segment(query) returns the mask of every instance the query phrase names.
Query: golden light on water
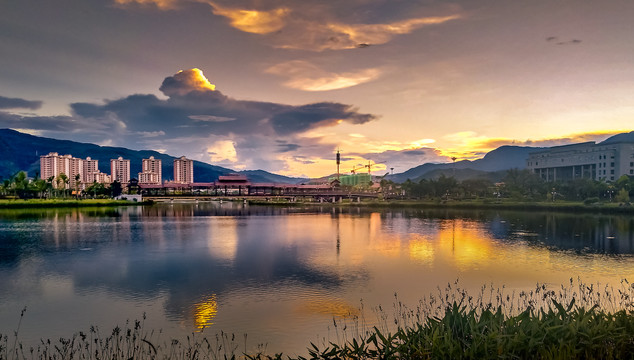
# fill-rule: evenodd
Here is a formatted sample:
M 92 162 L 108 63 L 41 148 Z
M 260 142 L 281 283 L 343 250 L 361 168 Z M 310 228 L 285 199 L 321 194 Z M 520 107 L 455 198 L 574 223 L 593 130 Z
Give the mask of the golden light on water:
M 212 320 L 214 319 L 217 314 L 218 310 L 218 305 L 216 297 L 217 295 L 213 294 L 203 301 L 195 304 L 194 307 L 194 322 L 197 329 L 202 329 L 208 326 L 213 324 Z
M 356 307 L 354 307 L 344 301 L 336 299 L 318 299 L 316 300 L 309 300 L 300 305 L 298 309 L 299 312 L 304 313 L 322 315 L 341 318 L 348 318 L 360 315 L 360 310 Z

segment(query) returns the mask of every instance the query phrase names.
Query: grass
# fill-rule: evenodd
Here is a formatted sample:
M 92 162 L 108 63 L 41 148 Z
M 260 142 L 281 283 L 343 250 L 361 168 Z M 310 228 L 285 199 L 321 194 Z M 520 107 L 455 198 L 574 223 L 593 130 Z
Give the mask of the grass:
M 125 206 L 150 204 L 147 202 L 137 202 L 121 200 L 103 199 L 83 199 L 79 200 L 75 199 L 39 199 L 17 200 L 4 200 L 3 198 L 0 202 L 0 209 L 5 208 L 48 208 L 71 207 L 93 207 L 116 206 Z
M 43 341 L 37 346 L 26 348 L 18 342 L 20 324 L 12 336 L 0 336 L 0 359 L 234 359 L 241 358 L 253 360 L 290 359 L 611 359 L 634 358 L 634 286 L 624 279 L 618 287 L 596 284 L 586 284 L 571 279 L 569 284 L 554 289 L 542 284 L 528 291 L 509 291 L 503 286 L 483 285 L 477 293 L 471 293 L 461 287 L 458 281 L 422 298 L 415 307 L 410 308 L 399 301 L 396 293 L 392 309 L 379 307 L 371 309 L 376 321 L 368 321 L 363 310 L 360 315 L 347 320 L 340 318 L 333 319 L 334 339 L 325 339 L 317 344 L 310 343 L 304 356 L 288 356 L 281 354 L 265 354 L 265 346 L 260 345 L 254 350 L 247 350 L 247 338 L 223 333 L 210 337 L 193 333 L 182 340 L 174 339 L 162 340 L 160 332 L 146 331 L 141 320 L 103 334 L 94 326 L 87 333 L 79 332 L 69 339 L 61 339 L 55 342 Z

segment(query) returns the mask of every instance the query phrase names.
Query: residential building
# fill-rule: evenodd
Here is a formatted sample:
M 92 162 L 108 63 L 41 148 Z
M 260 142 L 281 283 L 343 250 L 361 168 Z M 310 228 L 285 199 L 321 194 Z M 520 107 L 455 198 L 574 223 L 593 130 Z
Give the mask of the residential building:
M 83 162 L 83 175 L 87 174 L 94 173 L 99 171 L 98 166 L 98 160 L 94 159 L 96 160 L 91 159 L 91 157 L 87 157 Z
M 41 178 L 46 180 L 53 176 L 53 184 L 62 188 L 71 188 L 76 186 L 76 180 L 78 174 L 81 182 L 83 178 L 83 160 L 79 158 L 75 158 L 69 154 L 60 156 L 57 152 L 52 152 L 46 155 L 40 156 L 40 178 Z M 58 183 L 58 178 L 63 173 L 67 179 L 67 183 L 65 184 Z
M 527 168 L 547 181 L 564 181 L 582 178 L 588 178 L 596 180 L 614 181 L 623 175 L 634 176 L 634 143 L 630 142 L 604 143 L 587 142 L 554 147 L 530 153 L 527 162 Z
M 110 163 L 111 165 L 111 178 L 112 182 L 117 181 L 124 185 L 130 182 L 130 159 L 123 159 L 121 156 L 116 159 L 111 159 Z
M 84 188 L 90 186 L 90 184 L 94 183 L 94 182 L 106 184 L 110 184 L 112 182 L 111 177 L 111 176 L 105 173 L 100 172 L 100 171 L 84 174 L 84 178 L 83 182 Z
M 174 183 L 187 184 L 193 183 L 193 160 L 188 159 L 184 156 L 174 160 Z
M 152 156 L 149 157 L 151 158 L 142 160 L 142 172 L 138 174 L 138 180 L 140 184 L 162 184 L 162 162 L 160 159 L 156 159 Z

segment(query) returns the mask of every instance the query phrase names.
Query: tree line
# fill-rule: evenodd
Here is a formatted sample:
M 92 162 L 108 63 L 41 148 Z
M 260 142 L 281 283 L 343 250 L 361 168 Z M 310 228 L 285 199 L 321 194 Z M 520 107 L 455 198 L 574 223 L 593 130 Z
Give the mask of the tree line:
M 614 182 L 607 182 L 584 178 L 563 182 L 547 182 L 537 175 L 526 169 L 509 169 L 500 183 L 484 178 L 474 178 L 460 181 L 451 176 L 442 175 L 435 179 L 422 179 L 417 182 L 409 179 L 403 183 L 398 184 L 386 179 L 381 180 L 381 191 L 385 198 L 397 198 L 431 200 L 453 200 L 499 198 L 511 199 L 521 201 L 554 201 L 558 200 L 575 201 L 582 201 L 589 203 L 602 201 L 629 202 L 634 192 L 634 179 L 624 175 Z
M 29 179 L 25 171 L 20 171 L 8 178 L 0 180 L 0 195 L 3 197 L 9 197 L 25 199 L 34 198 L 56 198 L 81 197 L 104 198 L 112 197 L 120 195 L 122 187 L 120 183 L 116 181 L 111 184 L 106 184 L 94 182 L 88 185 L 81 182 L 79 174 L 75 176 L 74 186 L 70 186 L 71 180 L 66 174 L 62 173 L 57 176 L 52 176 L 45 179 L 40 178 L 38 173 L 33 179 Z

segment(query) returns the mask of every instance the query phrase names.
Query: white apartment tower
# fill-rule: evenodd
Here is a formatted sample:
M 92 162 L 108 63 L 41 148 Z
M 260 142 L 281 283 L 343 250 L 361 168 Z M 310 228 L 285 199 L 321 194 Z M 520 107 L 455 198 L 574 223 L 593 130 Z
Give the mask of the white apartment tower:
M 160 159 L 156 159 L 152 156 L 149 157 L 151 158 L 142 160 L 142 172 L 138 174 L 138 180 L 140 184 L 162 184 L 162 162 Z
M 123 159 L 121 156 L 116 159 L 111 159 L 110 163 L 111 165 L 111 178 L 112 182 L 117 181 L 122 184 L 127 184 L 130 180 L 130 159 Z
M 193 160 L 188 159 L 184 156 L 174 160 L 174 183 L 188 184 L 193 183 Z

